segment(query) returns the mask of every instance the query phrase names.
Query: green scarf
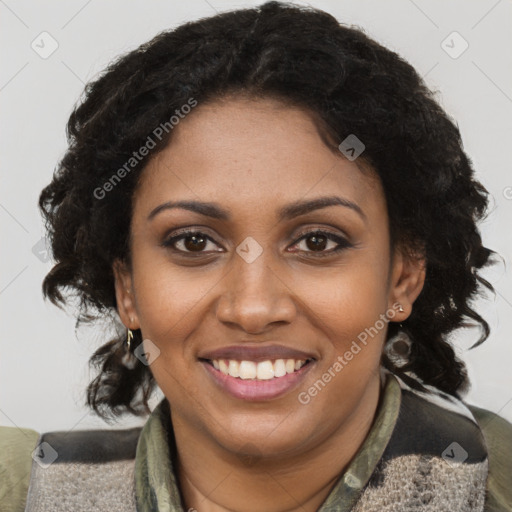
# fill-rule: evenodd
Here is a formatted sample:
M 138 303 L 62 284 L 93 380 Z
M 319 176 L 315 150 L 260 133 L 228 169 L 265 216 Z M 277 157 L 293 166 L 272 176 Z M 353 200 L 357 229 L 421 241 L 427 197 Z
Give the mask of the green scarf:
M 368 436 L 320 508 L 317 512 L 362 512 L 407 511 L 430 512 L 451 511 L 480 512 L 484 510 L 485 491 L 488 469 L 487 453 L 482 434 L 471 413 L 462 403 L 432 388 L 428 395 L 413 390 L 395 376 L 386 373 L 384 388 L 377 413 Z M 173 462 L 176 458 L 175 444 L 167 439 L 173 440 L 168 401 L 162 400 L 144 426 L 137 447 L 135 471 L 135 486 L 138 512 L 181 512 L 186 510 L 181 500 Z

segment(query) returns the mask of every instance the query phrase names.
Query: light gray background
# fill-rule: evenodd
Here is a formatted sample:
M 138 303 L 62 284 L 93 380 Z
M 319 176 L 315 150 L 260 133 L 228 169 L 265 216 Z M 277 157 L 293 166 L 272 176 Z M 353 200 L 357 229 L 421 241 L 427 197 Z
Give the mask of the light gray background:
M 55 165 L 66 149 L 64 125 L 86 82 L 102 70 L 113 57 L 132 49 L 166 28 L 229 9 L 263 3 L 220 0 L 160 1 L 30 1 L 0 0 L 0 38 L 3 57 L 0 70 L 1 146 L 0 224 L 2 232 L 0 290 L 0 424 L 34 428 L 40 431 L 109 427 L 84 407 L 85 388 L 90 378 L 87 360 L 102 338 L 86 330 L 76 333 L 74 319 L 41 299 L 40 283 L 51 265 L 35 256 L 32 250 L 44 234 L 36 204 L 40 190 L 49 182 Z M 466 400 L 489 409 L 512 421 L 512 299 L 511 258 L 512 178 L 510 170 L 512 131 L 512 71 L 510 52 L 512 45 L 512 4 L 510 0 L 444 0 L 342 1 L 314 0 L 309 3 L 333 14 L 343 23 L 357 25 L 382 44 L 401 54 L 424 76 L 429 86 L 438 91 L 438 100 L 459 125 L 465 148 L 477 169 L 477 175 L 493 196 L 492 212 L 481 227 L 486 245 L 502 254 L 505 262 L 486 274 L 497 289 L 496 297 L 476 302 L 476 307 L 491 324 L 492 335 L 481 347 L 467 351 L 479 334 L 477 329 L 467 329 L 454 335 L 460 356 L 467 362 L 473 386 Z M 58 49 L 45 60 L 30 47 L 33 40 L 42 47 L 40 33 L 46 31 L 58 42 Z M 463 41 L 449 35 L 456 30 L 470 46 L 458 59 L 447 54 L 441 43 L 452 46 L 451 53 L 461 50 Z M 142 424 L 145 420 L 125 418 L 116 428 Z M 162 395 L 154 396 L 152 407 Z

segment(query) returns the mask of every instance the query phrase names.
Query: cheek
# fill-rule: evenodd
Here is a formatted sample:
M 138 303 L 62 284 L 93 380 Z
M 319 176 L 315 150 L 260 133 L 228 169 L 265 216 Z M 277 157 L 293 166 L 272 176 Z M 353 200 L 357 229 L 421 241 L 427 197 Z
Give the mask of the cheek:
M 362 330 L 373 325 L 385 311 L 387 304 L 387 276 L 384 265 L 369 261 L 365 262 L 363 257 L 358 259 L 357 254 L 351 262 L 323 276 L 313 279 L 307 276 L 301 279 L 301 295 L 313 317 L 333 334 L 333 340 L 347 340 L 356 336 Z
M 221 272 L 215 269 L 182 267 L 172 264 L 164 255 L 148 250 L 133 255 L 133 273 L 137 313 L 143 337 L 151 340 L 158 346 L 163 357 L 175 363 L 178 358 L 185 357 L 189 346 L 186 339 L 203 323 L 209 298 L 221 276 Z
M 318 370 L 300 390 L 299 400 L 301 404 L 309 403 L 309 421 L 324 414 L 345 417 L 361 403 L 370 383 L 374 383 L 379 374 L 382 350 L 386 335 L 388 323 L 385 315 L 387 307 L 385 281 L 378 281 L 375 274 L 381 272 L 374 267 L 373 272 L 366 267 L 365 279 L 361 279 L 360 272 L 343 272 L 343 279 L 331 279 L 323 292 L 316 297 L 310 294 L 308 304 L 311 309 L 310 319 L 327 339 L 323 346 L 323 358 L 318 364 Z M 333 412 L 333 404 L 336 404 L 336 413 Z
M 362 254 L 329 275 L 314 283 L 309 279 L 304 279 L 301 285 L 304 301 L 307 305 L 310 322 L 315 323 L 324 336 L 328 337 L 329 343 L 324 345 L 325 357 L 321 364 L 321 372 L 333 372 L 336 376 L 332 391 L 338 388 L 342 394 L 346 394 L 347 390 L 357 388 L 357 381 L 362 385 L 379 369 L 382 350 L 388 328 L 387 313 L 387 269 L 385 257 L 379 262 L 374 257 L 368 258 Z M 338 363 L 334 369 L 333 364 Z
M 186 415 L 188 399 L 201 390 L 195 390 L 195 381 L 191 377 L 195 369 L 196 361 L 192 351 L 193 345 L 189 341 L 200 326 L 201 318 L 205 314 L 201 302 L 213 285 L 205 282 L 205 278 L 191 277 L 195 274 L 189 271 L 186 278 L 168 263 L 134 266 L 134 282 L 137 299 L 137 311 L 143 338 L 151 340 L 160 350 L 159 355 L 151 365 L 151 371 L 163 394 Z

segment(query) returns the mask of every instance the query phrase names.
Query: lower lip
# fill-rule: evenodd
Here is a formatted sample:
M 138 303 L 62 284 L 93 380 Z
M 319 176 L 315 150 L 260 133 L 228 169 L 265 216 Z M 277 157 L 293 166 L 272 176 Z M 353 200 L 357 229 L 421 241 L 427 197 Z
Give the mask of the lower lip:
M 251 401 L 258 401 L 275 399 L 291 391 L 298 386 L 315 362 L 313 360 L 298 370 L 284 376 L 267 380 L 243 379 L 237 378 L 224 374 L 205 361 L 201 361 L 209 375 L 213 378 L 214 382 L 229 394 L 236 398 Z

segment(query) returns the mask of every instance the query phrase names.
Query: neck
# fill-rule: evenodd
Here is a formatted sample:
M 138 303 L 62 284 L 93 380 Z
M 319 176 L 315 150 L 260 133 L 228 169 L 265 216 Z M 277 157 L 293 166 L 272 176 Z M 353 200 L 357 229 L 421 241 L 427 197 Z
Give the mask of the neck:
M 315 512 L 326 499 L 339 478 L 364 441 L 371 427 L 378 405 L 380 390 L 380 379 L 376 378 L 369 383 L 357 409 L 335 431 L 330 433 L 320 442 L 291 457 L 261 457 L 254 459 L 230 453 L 205 434 L 204 430 L 192 428 L 176 414 L 171 414 L 178 453 L 178 478 L 186 510 L 195 509 L 202 512 Z

